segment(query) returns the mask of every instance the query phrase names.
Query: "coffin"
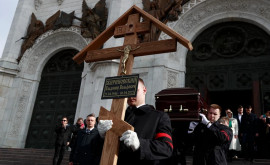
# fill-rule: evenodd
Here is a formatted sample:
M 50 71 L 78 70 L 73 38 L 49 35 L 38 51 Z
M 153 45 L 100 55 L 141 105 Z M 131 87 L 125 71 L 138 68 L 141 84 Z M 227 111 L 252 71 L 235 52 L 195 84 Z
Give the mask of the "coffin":
M 166 113 L 170 116 L 171 120 L 195 121 L 200 121 L 198 113 L 206 110 L 207 109 L 207 105 L 203 99 L 198 91 L 192 88 L 169 88 L 163 90 L 159 92 L 155 95 L 155 99 L 156 109 L 160 111 L 162 111 Z

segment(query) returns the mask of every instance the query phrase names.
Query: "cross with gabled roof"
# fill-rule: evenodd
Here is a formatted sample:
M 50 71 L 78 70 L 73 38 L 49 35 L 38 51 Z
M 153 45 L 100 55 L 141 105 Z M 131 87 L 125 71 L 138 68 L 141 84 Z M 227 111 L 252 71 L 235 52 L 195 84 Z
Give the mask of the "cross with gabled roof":
M 86 63 L 92 62 L 116 59 L 120 59 L 118 74 L 118 76 L 125 74 L 130 75 L 131 74 L 134 61 L 134 57 L 170 52 L 175 52 L 177 47 L 177 42 L 179 42 L 190 50 L 192 50 L 192 46 L 190 42 L 179 34 L 171 29 L 148 13 L 134 5 L 104 31 L 94 40 L 73 58 L 77 63 L 88 62 Z M 124 121 L 125 109 L 126 111 L 127 98 L 122 98 L 120 99 L 113 99 L 110 112 L 101 106 L 99 116 L 99 120 L 113 120 L 113 126 L 106 134 L 100 165 L 116 165 L 117 163 L 119 146 L 119 137 L 127 130 L 134 130 L 133 127 Z M 167 40 L 139 43 L 138 35 L 150 32 L 150 24 L 154 24 L 158 28 L 172 38 Z M 124 42 L 123 46 L 116 47 L 112 48 L 100 49 L 105 42 L 114 35 L 115 38 L 124 37 Z M 151 22 L 140 22 L 141 17 L 150 21 Z

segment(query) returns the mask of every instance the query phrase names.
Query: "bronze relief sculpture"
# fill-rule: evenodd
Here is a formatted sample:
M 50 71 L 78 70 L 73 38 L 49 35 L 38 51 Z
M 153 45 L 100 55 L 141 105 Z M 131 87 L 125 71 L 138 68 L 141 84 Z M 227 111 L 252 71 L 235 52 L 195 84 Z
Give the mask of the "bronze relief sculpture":
M 148 0 L 144 0 L 142 1 L 143 5 L 143 9 L 147 12 L 153 16 L 158 19 L 165 24 L 169 21 L 174 21 L 178 20 L 178 16 L 181 14 L 182 8 L 182 7 L 185 3 L 189 1 L 190 0 L 151 0 L 153 1 Z M 150 34 L 145 34 L 142 38 L 141 42 L 157 41 L 160 35 L 161 31 L 157 29 L 154 25 L 151 25 L 151 30 Z M 143 20 L 146 21 L 148 20 Z
M 20 61 L 24 53 L 27 49 L 32 47 L 36 39 L 42 34 L 50 30 L 54 30 L 58 29 L 62 27 L 68 27 L 72 26 L 73 20 L 77 19 L 81 21 L 80 27 L 81 29 L 81 35 L 86 38 L 90 38 L 94 39 L 102 32 L 106 29 L 108 14 L 108 10 L 106 6 L 106 0 L 100 0 L 96 4 L 94 8 L 89 8 L 85 0 L 83 0 L 82 7 L 82 18 L 79 18 L 74 15 L 74 11 L 70 13 L 66 13 L 63 11 L 58 11 L 46 20 L 46 25 L 43 24 L 42 21 L 38 20 L 34 14 L 32 14 L 31 22 L 27 30 L 27 35 L 20 39 L 24 39 L 21 49 L 20 55 L 17 59 L 18 63 Z M 144 10 L 165 24 L 169 21 L 176 21 L 182 10 L 182 6 L 190 0 L 142 0 Z M 147 34 L 142 35 L 140 42 L 157 41 L 160 35 L 161 31 L 157 29 L 154 25 L 151 25 L 151 32 Z M 147 19 L 143 21 L 148 21 Z
M 28 27 L 26 36 L 25 36 L 20 39 L 24 39 L 24 41 L 21 47 L 20 55 L 17 59 L 18 63 L 20 61 L 25 51 L 29 48 L 31 48 L 35 41 L 40 35 L 44 33 L 44 23 L 43 25 L 42 21 L 38 20 L 37 19 L 34 13 L 32 13 L 31 18 L 31 22 Z
M 89 8 L 84 0 L 82 6 L 81 33 L 82 36 L 86 38 L 91 38 L 93 39 L 97 37 L 100 33 L 106 29 L 108 13 L 108 9 L 107 11 L 105 0 L 101 0 L 97 3 L 93 9 Z

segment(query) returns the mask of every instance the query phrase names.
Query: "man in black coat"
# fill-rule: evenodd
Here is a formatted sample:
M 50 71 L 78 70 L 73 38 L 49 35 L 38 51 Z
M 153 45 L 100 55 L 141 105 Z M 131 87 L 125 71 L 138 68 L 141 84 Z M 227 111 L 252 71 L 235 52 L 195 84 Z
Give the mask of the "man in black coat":
M 128 106 L 125 117 L 125 121 L 132 125 L 134 127 L 134 131 L 129 130 L 123 133 L 122 137 L 120 139 L 121 142 L 119 152 L 118 165 L 155 165 L 160 163 L 160 161 L 168 158 L 172 155 L 173 147 L 171 132 L 172 132 L 171 123 L 169 117 L 166 113 L 159 111 L 155 110 L 153 106 L 145 104 L 145 96 L 147 91 L 142 79 L 140 79 L 138 84 L 137 95 L 136 97 L 128 98 Z M 107 125 L 102 123 L 110 123 L 103 120 L 101 120 L 98 125 L 98 129 L 102 137 L 111 125 Z
M 78 133 L 75 143 L 76 143 L 73 150 L 70 154 L 70 161 L 69 165 L 99 165 L 102 149 L 103 144 L 103 140 L 100 136 L 96 128 L 95 127 L 96 119 L 93 114 L 91 114 L 87 116 L 86 121 L 86 128 L 79 130 Z
M 242 150 L 244 155 L 246 159 L 252 162 L 253 162 L 254 154 L 254 150 L 255 138 L 259 136 L 258 131 L 258 119 L 256 115 L 252 113 L 251 114 L 252 108 L 253 107 L 249 106 L 246 109 L 246 114 L 244 114 L 241 121 L 240 130 L 242 138 Z
M 207 118 L 204 114 L 199 114 L 202 118 L 201 122 L 195 127 L 193 134 L 194 142 L 194 146 L 193 165 L 227 165 L 226 157 L 226 153 L 227 151 L 233 135 L 231 129 L 227 126 L 218 122 L 219 117 L 220 119 L 221 110 L 220 106 L 216 104 L 211 104 L 209 110 L 207 114 Z
M 62 161 L 66 148 L 69 144 L 70 142 L 70 138 L 71 134 L 70 127 L 68 125 L 68 121 L 67 117 L 63 117 L 61 121 L 61 125 L 57 125 L 55 129 L 56 135 L 55 147 L 55 151 L 53 159 L 53 165 L 60 165 Z

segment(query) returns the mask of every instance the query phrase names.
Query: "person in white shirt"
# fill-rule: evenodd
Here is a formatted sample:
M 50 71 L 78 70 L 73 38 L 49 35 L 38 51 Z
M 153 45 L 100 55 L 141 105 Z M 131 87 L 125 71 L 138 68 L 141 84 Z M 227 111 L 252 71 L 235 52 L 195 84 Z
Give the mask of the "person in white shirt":
M 232 130 L 233 134 L 233 136 L 229 149 L 228 157 L 231 162 L 232 158 L 238 158 L 237 153 L 236 155 L 236 151 L 240 151 L 241 150 L 241 146 L 238 138 L 238 128 L 239 130 L 237 119 L 233 118 L 233 114 L 231 110 L 229 109 L 226 110 L 226 115 L 229 119 L 229 126 Z

